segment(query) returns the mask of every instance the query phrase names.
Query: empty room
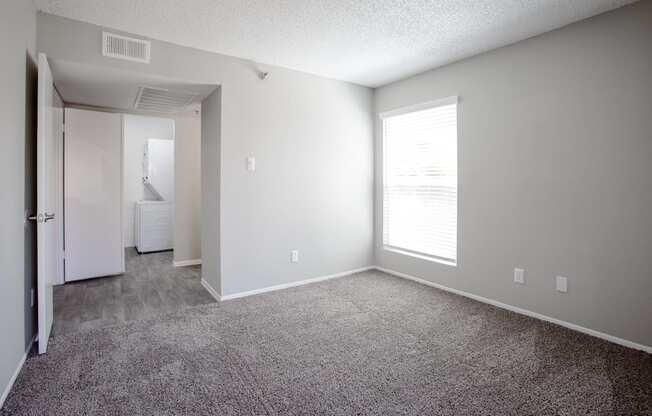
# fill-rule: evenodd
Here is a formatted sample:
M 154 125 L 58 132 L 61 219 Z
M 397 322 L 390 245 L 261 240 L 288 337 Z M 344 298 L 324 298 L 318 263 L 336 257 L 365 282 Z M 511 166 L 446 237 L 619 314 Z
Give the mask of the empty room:
M 0 138 L 0 182 L 0 415 L 652 415 L 652 0 L 498 0 L 314 1 L 4 0 L 0 6 Z

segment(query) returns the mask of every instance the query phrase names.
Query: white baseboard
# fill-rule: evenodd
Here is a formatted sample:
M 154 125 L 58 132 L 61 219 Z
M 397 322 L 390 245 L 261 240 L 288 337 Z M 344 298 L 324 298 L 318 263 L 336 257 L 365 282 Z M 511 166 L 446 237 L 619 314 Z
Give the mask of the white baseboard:
M 241 292 L 229 295 L 221 296 L 222 301 L 260 294 L 268 292 L 280 290 L 309 284 L 345 276 L 369 270 L 375 269 L 374 265 L 362 268 L 350 270 L 334 274 L 317 277 L 295 282 L 287 283 L 268 287 L 244 292 Z
M 196 265 L 201 265 L 202 262 L 201 259 L 190 259 L 192 260 L 187 260 L 173 261 L 173 266 L 176 267 L 182 267 Z
M 484 303 L 488 304 L 520 314 L 562 326 L 567 328 L 573 330 L 602 339 L 630 348 L 643 351 L 652 354 L 652 346 L 648 346 L 624 339 L 571 323 L 504 303 L 439 284 L 427 280 L 389 269 L 379 267 L 375 267 L 377 270 L 399 277 L 459 295 Z
M 0 397 L 0 409 L 3 407 L 4 403 L 8 396 L 19 374 L 34 343 L 37 337 L 35 336 L 30 342 L 26 350 L 18 364 L 16 369 L 9 381 L 2 394 Z
M 202 278 L 201 283 L 208 292 L 218 301 L 223 301 L 222 297 L 208 282 Z

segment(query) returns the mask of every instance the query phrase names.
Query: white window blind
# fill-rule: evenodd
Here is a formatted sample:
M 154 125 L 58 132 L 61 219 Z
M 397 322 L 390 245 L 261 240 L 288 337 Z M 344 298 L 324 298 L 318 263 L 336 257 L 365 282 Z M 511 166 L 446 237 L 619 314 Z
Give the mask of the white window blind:
M 457 96 L 439 102 L 423 105 L 418 108 L 382 114 L 383 128 L 384 181 L 383 186 L 383 243 L 385 247 L 455 263 L 457 259 Z

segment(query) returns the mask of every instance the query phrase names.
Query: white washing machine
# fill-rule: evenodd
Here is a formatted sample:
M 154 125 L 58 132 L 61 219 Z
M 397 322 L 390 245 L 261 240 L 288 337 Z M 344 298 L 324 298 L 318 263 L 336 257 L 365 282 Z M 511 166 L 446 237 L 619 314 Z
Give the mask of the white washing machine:
M 136 203 L 135 218 L 135 242 L 136 250 L 140 253 L 169 250 L 173 249 L 174 227 L 174 202 L 166 201 L 140 201 Z

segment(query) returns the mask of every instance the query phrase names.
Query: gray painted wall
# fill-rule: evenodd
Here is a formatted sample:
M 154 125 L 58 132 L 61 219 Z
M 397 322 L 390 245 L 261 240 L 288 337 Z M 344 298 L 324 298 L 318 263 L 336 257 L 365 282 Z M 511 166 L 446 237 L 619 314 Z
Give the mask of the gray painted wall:
M 372 92 L 365 88 L 294 72 L 273 69 L 265 82 L 239 84 L 237 88 L 244 106 L 240 106 L 235 116 L 238 121 L 238 134 L 228 139 L 224 128 L 222 135 L 221 231 L 223 294 L 231 294 L 373 265 L 373 165 Z M 248 155 L 256 157 L 256 171 L 250 172 L 245 169 Z M 289 263 L 292 249 L 299 249 L 299 263 Z M 226 101 L 223 87 L 223 106 Z
M 175 117 L 175 219 L 174 242 L 174 261 L 195 260 L 201 259 L 201 227 L 200 218 L 201 212 L 200 208 L 201 204 L 201 124 L 200 117 Z
M 375 90 L 376 113 L 452 95 L 460 95 L 459 120 L 459 266 L 451 267 L 381 250 L 381 190 L 376 191 L 376 260 L 381 266 L 644 344 L 652 346 L 652 206 L 652 2 L 641 2 L 543 35 L 386 86 Z M 380 187 L 381 169 L 380 124 L 376 122 L 376 179 Z M 556 274 L 569 277 L 569 292 L 564 295 L 553 290 Z M 526 268 L 526 286 L 513 284 L 513 267 Z
M 0 154 L 0 231 L 0 335 L 0 394 L 3 392 L 31 341 L 35 331 L 35 309 L 30 307 L 30 289 L 36 286 L 35 245 L 35 224 L 23 224 L 25 210 L 34 213 L 36 208 L 35 186 L 36 102 L 36 13 L 31 1 L 8 0 L 0 2 L 0 49 L 3 55 L 0 61 L 0 136 L 2 150 Z
M 220 212 L 221 186 L 220 182 L 221 172 L 221 87 L 217 89 L 203 100 L 201 112 L 201 243 L 203 257 L 202 262 L 202 279 L 206 281 L 219 293 L 223 293 L 221 274 L 220 225 Z
M 152 62 L 148 65 L 106 58 L 101 55 L 101 27 L 49 15 L 39 14 L 38 46 L 41 51 L 56 59 L 144 72 L 195 83 L 220 85 L 221 102 L 220 139 L 220 211 L 201 211 L 202 229 L 217 217 L 221 219 L 221 292 L 226 295 L 373 265 L 373 160 L 372 91 L 368 88 L 277 67 L 265 67 L 271 73 L 265 81 L 260 80 L 254 65 L 248 61 L 156 41 L 152 41 Z M 249 154 L 257 158 L 258 170 L 252 173 L 245 170 L 245 159 Z M 300 262 L 294 265 L 289 261 L 292 248 L 300 250 Z M 202 262 L 219 254 L 202 251 Z M 217 280 L 217 275 L 204 271 L 210 281 Z M 202 160 L 202 169 L 212 168 Z M 203 186 L 202 198 L 207 197 Z

